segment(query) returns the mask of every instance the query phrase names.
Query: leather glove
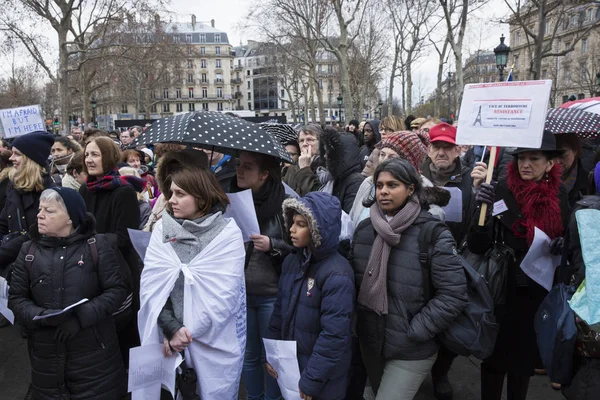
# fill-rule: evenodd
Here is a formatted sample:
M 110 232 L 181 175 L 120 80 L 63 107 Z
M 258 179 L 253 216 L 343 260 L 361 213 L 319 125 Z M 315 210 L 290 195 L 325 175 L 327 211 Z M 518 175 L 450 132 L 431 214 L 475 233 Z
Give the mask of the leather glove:
M 54 337 L 54 339 L 64 343 L 78 334 L 81 328 L 81 326 L 76 316 L 72 315 L 59 325 L 56 330 Z
M 487 204 L 489 209 L 493 208 L 495 198 L 495 194 L 496 186 L 497 182 L 490 183 L 482 183 L 479 188 L 476 195 L 475 200 L 479 205 L 483 204 Z
M 563 254 L 564 244 L 564 238 L 562 237 L 557 237 L 553 239 L 552 239 L 549 245 L 551 254 L 557 256 L 559 256 Z
M 63 322 L 69 317 L 70 313 L 62 313 L 62 314 L 50 317 L 40 320 L 40 325 L 47 327 L 55 327 L 59 325 Z M 39 315 L 41 316 L 54 313 L 62 312 L 62 309 L 46 309 Z

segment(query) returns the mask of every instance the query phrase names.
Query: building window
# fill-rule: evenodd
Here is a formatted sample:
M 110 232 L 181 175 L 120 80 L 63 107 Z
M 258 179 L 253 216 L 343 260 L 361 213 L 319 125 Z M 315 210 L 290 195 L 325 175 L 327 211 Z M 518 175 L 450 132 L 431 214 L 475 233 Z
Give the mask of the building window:
M 157 95 L 156 96 L 156 91 L 152 90 L 151 92 L 150 90 L 150 98 L 152 99 L 156 99 Z
M 181 88 L 177 88 L 176 91 L 176 97 L 177 99 L 181 98 Z
M 182 77 L 181 79 L 181 75 L 180 73 L 176 73 L 175 75 L 175 79 L 177 83 L 181 83 Z
M 319 89 L 323 89 L 323 84 L 322 79 L 319 79 L 318 81 L 318 85 Z
M 207 98 L 208 96 L 208 89 L 205 87 L 203 87 L 202 90 L 202 98 Z
M 568 95 L 564 95 L 562 98 L 562 102 L 565 103 L 568 101 L 568 97 L 569 97 Z
M 206 59 L 201 59 L 201 68 L 207 68 L 207 64 Z
M 183 107 L 182 103 L 176 103 L 176 112 L 182 112 L 183 108 Z
M 585 94 L 581 93 L 580 92 L 577 96 L 577 99 L 580 100 L 585 99 Z
M 513 64 L 515 69 L 518 69 L 519 67 L 519 56 L 518 54 L 514 54 L 513 57 Z
M 250 101 L 251 100 L 252 94 L 251 92 L 247 92 L 247 97 Z
M 223 75 L 221 74 L 216 74 L 216 82 L 220 83 L 223 82 Z
M 207 83 L 207 75 L 206 73 L 202 73 L 201 75 L 202 79 L 201 78 L 202 83 Z
M 583 63 L 581 64 L 580 65 L 580 79 L 583 83 L 586 79 L 587 73 L 587 69 L 585 64 Z
M 221 54 L 221 50 L 220 46 L 216 46 L 215 49 L 215 53 L 216 55 L 220 55 Z
M 167 88 L 164 88 L 163 91 L 163 99 L 168 99 L 169 97 L 169 93 Z
M 189 89 L 188 87 L 188 94 L 189 98 L 193 98 L 194 96 L 194 88 L 190 87 Z
M 203 33 L 201 33 L 199 37 L 200 44 L 201 43 L 206 43 L 206 35 Z
M 173 35 L 173 42 L 176 43 L 180 43 L 180 38 L 178 34 L 174 34 L 176 35 Z
M 221 68 L 221 59 L 216 59 L 216 68 Z
M 163 106 L 163 112 L 170 112 L 170 104 L 168 103 L 164 103 Z
M 208 103 L 202 103 L 202 109 L 203 111 L 207 111 L 209 110 Z
M 251 74 L 250 70 L 247 70 L 247 76 L 250 76 Z
M 217 110 L 219 111 L 223 111 L 223 104 L 224 103 L 220 102 L 218 103 L 217 104 Z
M 217 35 L 216 33 L 214 37 L 215 39 L 215 43 L 220 43 L 221 41 L 221 36 L 218 32 Z
M 193 74 L 189 73 L 191 74 L 188 74 L 188 83 L 194 83 L 194 79 Z
M 192 36 L 191 34 L 187 34 L 186 37 L 186 43 L 191 43 L 192 41 Z
M 248 110 L 252 110 L 252 103 L 250 102 L 248 102 L 247 107 L 248 105 Z
M 151 105 L 150 110 L 150 112 L 155 113 L 157 112 L 157 109 L 156 104 L 152 104 L 154 105 Z
M 247 81 L 247 88 L 250 89 L 251 87 L 251 82 L 249 81 Z
M 123 104 L 121 107 L 121 113 L 125 114 L 128 113 L 128 108 L 127 104 Z
M 587 15 L 586 20 L 588 21 L 592 21 L 593 19 L 593 9 L 591 8 L 587 10 Z
M 283 89 L 281 89 L 281 93 L 280 97 L 284 98 L 285 96 L 285 90 Z
M 188 47 L 188 56 L 189 56 L 193 55 L 193 51 L 192 47 Z
M 193 63 L 191 59 L 188 59 L 187 62 L 187 67 L 188 69 L 192 69 L 193 67 Z
M 200 50 L 201 50 L 200 53 L 201 55 L 205 55 L 206 53 L 206 49 L 205 47 L 201 47 Z
M 585 39 L 582 39 L 582 52 L 583 54 L 587 53 L 588 49 L 588 42 L 587 38 L 583 38 Z
M 547 20 L 545 22 L 545 33 L 546 35 L 550 34 L 550 22 L 551 21 Z
M 168 73 L 167 72 L 164 76 L 164 83 L 168 84 L 169 82 L 169 78 L 170 78 Z
M 195 111 L 195 103 L 189 103 L 188 106 L 188 111 L 192 112 Z
M 223 88 L 221 87 L 217 87 L 217 98 L 222 98 L 223 96 Z
M 520 31 L 517 31 L 515 35 L 515 45 L 519 45 L 520 43 Z

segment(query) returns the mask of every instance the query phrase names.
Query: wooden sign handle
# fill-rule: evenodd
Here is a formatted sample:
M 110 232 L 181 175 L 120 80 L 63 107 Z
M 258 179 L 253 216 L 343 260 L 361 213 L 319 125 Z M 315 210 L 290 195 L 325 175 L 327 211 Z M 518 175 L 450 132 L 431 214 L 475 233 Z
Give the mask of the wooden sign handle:
M 492 146 L 490 153 L 488 167 L 486 179 L 485 183 L 491 183 L 495 165 L 497 150 L 497 146 Z M 487 209 L 488 205 L 484 202 L 481 206 L 479 221 L 479 226 L 484 226 Z

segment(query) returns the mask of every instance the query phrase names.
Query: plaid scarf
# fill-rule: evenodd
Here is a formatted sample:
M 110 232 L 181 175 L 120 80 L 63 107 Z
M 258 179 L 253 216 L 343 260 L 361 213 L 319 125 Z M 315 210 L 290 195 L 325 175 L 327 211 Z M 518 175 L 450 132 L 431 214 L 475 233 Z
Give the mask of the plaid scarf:
M 136 192 L 141 192 L 146 187 L 146 182 L 138 177 L 132 176 L 120 176 L 118 169 L 114 169 L 104 176 L 99 178 L 88 176 L 87 181 L 87 189 L 92 193 L 100 191 L 110 191 L 118 187 L 129 185 L 133 187 Z

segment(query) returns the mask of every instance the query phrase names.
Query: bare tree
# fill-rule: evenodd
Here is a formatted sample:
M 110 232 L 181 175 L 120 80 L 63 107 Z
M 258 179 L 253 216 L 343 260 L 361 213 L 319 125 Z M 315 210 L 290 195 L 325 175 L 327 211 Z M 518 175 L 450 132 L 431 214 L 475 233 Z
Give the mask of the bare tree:
M 530 56 L 529 79 L 534 80 L 540 79 L 542 68 L 542 59 L 549 57 L 560 57 L 572 52 L 579 41 L 587 36 L 592 30 L 597 28 L 598 24 L 595 18 L 589 19 L 585 16 L 585 11 L 580 9 L 582 1 L 570 0 L 503 0 L 511 13 L 509 20 L 516 24 L 524 31 L 527 44 L 527 50 Z M 574 30 L 569 40 L 570 45 L 562 49 L 554 44 L 559 32 Z
M 396 78 L 404 76 L 405 70 L 405 60 L 403 44 L 407 38 L 408 33 L 406 28 L 410 17 L 406 3 L 393 0 L 386 0 L 384 9 L 392 28 L 392 36 L 393 48 L 391 68 L 391 72 L 389 80 L 386 106 L 388 116 L 392 113 L 395 83 Z M 405 105 L 405 91 L 403 84 L 402 91 L 402 104 Z

